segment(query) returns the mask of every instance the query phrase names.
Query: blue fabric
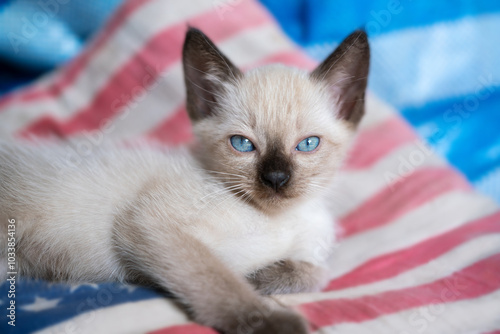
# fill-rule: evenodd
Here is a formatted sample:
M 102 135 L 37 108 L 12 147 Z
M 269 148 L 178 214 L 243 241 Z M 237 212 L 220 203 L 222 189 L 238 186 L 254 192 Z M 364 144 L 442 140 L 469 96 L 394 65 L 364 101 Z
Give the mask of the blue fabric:
M 123 0 L 109 0 L 105 1 L 91 0 L 74 0 L 70 1 L 42 0 L 38 1 L 26 0 L 0 0 L 0 95 L 19 87 L 35 79 L 42 73 L 62 64 L 71 59 L 80 52 L 89 36 L 90 36 L 102 26 L 109 16 Z
M 11 0 L 0 5 L 0 58 L 8 63 L 16 65 L 23 69 L 31 69 L 36 71 L 49 70 L 72 58 L 80 52 L 87 37 L 100 28 L 107 18 L 122 0 L 93 1 L 85 0 L 74 0 L 67 2 L 60 2 L 53 0 L 42 0 L 38 1 L 26 0 Z
M 38 76 L 38 73 L 22 71 L 22 70 L 15 68 L 6 63 L 5 63 L 0 60 L 0 96 L 4 93 L 8 92 L 14 89 L 30 82 Z
M 435 150 L 466 175 L 478 189 L 500 201 L 500 2 L 485 0 L 437 1 L 423 0 L 361 0 L 346 2 L 319 0 L 292 0 L 285 7 L 280 0 L 261 0 L 280 22 L 286 32 L 314 58 L 322 61 L 353 29 L 362 28 L 369 34 L 372 50 L 372 61 L 369 86 L 372 91 L 399 110 L 423 138 L 429 142 Z
M 341 40 L 354 29 L 363 27 L 371 37 L 392 31 L 407 28 L 423 26 L 449 20 L 453 20 L 468 16 L 500 11 L 500 2 L 488 0 L 425 1 L 402 0 L 366 0 L 344 1 L 314 0 L 295 0 L 287 1 L 285 6 L 282 0 L 260 0 L 273 14 L 290 36 L 301 45 L 308 45 Z
M 8 294 L 10 286 L 8 281 L 0 285 L 0 307 L 4 310 L 10 307 L 10 301 L 15 300 L 15 318 L 6 317 L 10 311 L 1 312 L 3 316 L 0 325 L 0 333 L 8 334 L 21 333 L 31 333 L 80 315 L 86 314 L 91 322 L 93 315 L 89 311 L 98 311 L 103 308 L 124 303 L 162 297 L 166 295 L 150 289 L 116 283 L 88 284 L 74 284 L 49 283 L 42 281 L 20 280 L 15 282 L 15 296 L 9 299 Z M 15 327 L 7 323 L 14 320 Z

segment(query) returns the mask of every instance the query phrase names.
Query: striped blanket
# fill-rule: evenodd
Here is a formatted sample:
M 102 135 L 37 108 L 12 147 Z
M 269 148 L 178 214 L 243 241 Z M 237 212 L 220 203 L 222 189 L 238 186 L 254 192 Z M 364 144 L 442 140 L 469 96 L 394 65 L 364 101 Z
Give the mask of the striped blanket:
M 455 334 L 462 333 L 487 334 L 500 333 L 500 210 L 495 202 L 475 192 L 465 178 L 423 144 L 399 114 L 370 92 L 367 98 L 367 114 L 361 125 L 359 135 L 339 178 L 338 195 L 333 198 L 342 230 L 340 240 L 330 264 L 334 275 L 327 288 L 320 293 L 279 296 L 282 301 L 302 313 L 315 333 L 387 333 L 403 334 L 424 333 Z M 193 138 L 185 109 L 181 62 L 181 48 L 188 23 L 204 30 L 237 65 L 247 68 L 273 62 L 279 62 L 307 69 L 314 69 L 315 63 L 287 39 L 267 12 L 259 3 L 251 0 L 216 1 L 212 0 L 180 1 L 148 0 L 127 0 L 105 27 L 76 59 L 30 86 L 10 94 L 0 100 L 0 135 L 8 137 L 55 136 L 66 138 L 79 137 L 82 144 L 73 148 L 82 158 L 105 140 L 122 140 L 143 137 L 175 146 Z M 0 306 L 2 310 L 0 333 L 104 333 L 207 334 L 215 331 L 193 323 L 168 298 L 148 289 L 114 283 L 72 285 L 20 280 L 16 282 L 16 327 L 7 324 L 8 282 L 1 285 Z

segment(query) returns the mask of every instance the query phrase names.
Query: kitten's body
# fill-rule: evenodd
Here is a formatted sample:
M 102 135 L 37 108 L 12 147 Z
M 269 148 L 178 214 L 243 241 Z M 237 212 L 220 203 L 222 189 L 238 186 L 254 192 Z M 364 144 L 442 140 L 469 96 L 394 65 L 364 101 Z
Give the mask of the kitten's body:
M 3 223 L 14 217 L 18 223 L 17 228 L 19 274 L 31 277 L 83 281 L 127 280 L 127 274 L 121 262 L 119 234 L 124 220 L 128 219 L 131 211 L 152 211 L 166 221 L 160 226 L 150 226 L 146 219 L 135 221 L 138 231 L 159 235 L 179 230 L 200 240 L 232 271 L 242 276 L 247 275 L 280 259 L 292 259 L 318 263 L 324 260 L 325 249 L 318 251 L 334 234 L 331 214 L 327 210 L 324 197 L 319 195 L 288 210 L 271 215 L 264 214 L 245 199 L 228 192 L 221 181 L 203 169 L 187 150 L 127 149 L 112 147 L 98 148 L 93 154 L 74 166 L 65 158 L 74 151 L 60 147 L 29 147 L 0 143 L 0 160 L 4 162 L 0 171 L 2 195 L 0 199 L 0 218 Z M 5 236 L 7 224 L 3 224 L 1 233 Z M 154 204 L 152 196 L 157 196 Z
M 153 148 L 101 147 L 75 160 L 67 149 L 53 146 L 37 147 L 0 143 L 0 232 L 5 237 L 9 219 L 16 219 L 16 256 L 19 275 L 52 280 L 95 281 L 115 280 L 151 283 L 170 291 L 189 307 L 197 321 L 229 333 L 296 334 L 308 332 L 300 317 L 256 293 L 255 289 L 264 294 L 314 291 L 324 286 L 327 277 L 323 267 L 334 235 L 333 217 L 328 209 L 326 194 L 345 155 L 357 124 L 363 114 L 369 51 L 365 33 L 357 32 L 346 39 L 332 55 L 311 74 L 277 65 L 242 73 L 199 31 L 191 29 L 186 38 L 183 59 L 187 91 L 187 108 L 198 140 L 192 150 L 182 149 L 163 151 Z M 0 240 L 0 256 L 6 260 L 6 237 Z M 261 321 L 249 327 L 249 319 L 261 315 Z

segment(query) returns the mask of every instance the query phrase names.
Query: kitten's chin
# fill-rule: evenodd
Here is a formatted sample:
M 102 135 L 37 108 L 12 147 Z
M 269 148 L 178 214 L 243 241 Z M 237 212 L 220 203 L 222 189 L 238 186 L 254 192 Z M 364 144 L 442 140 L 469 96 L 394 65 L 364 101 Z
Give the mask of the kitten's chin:
M 300 194 L 291 194 L 286 192 L 264 191 L 259 191 L 254 194 L 252 201 L 250 203 L 257 208 L 265 213 L 270 214 L 276 214 L 289 208 L 294 205 L 298 202 L 300 202 Z

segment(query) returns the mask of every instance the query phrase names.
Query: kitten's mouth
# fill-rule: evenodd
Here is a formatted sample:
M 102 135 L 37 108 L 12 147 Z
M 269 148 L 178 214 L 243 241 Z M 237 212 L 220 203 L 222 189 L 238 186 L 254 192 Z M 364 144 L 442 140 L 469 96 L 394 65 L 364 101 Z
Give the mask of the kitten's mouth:
M 285 209 L 291 205 L 292 205 L 293 201 L 295 197 L 290 194 L 290 192 L 281 190 L 277 192 L 269 190 L 263 193 L 262 196 L 259 196 L 257 201 L 255 201 L 256 206 L 260 208 L 263 211 L 270 213 L 274 212 L 278 212 Z
M 267 203 L 265 204 L 272 204 L 274 205 L 279 204 L 294 197 L 295 197 L 289 185 L 288 185 L 277 188 L 266 186 L 260 187 L 258 192 L 259 194 L 258 198 L 262 201 Z

